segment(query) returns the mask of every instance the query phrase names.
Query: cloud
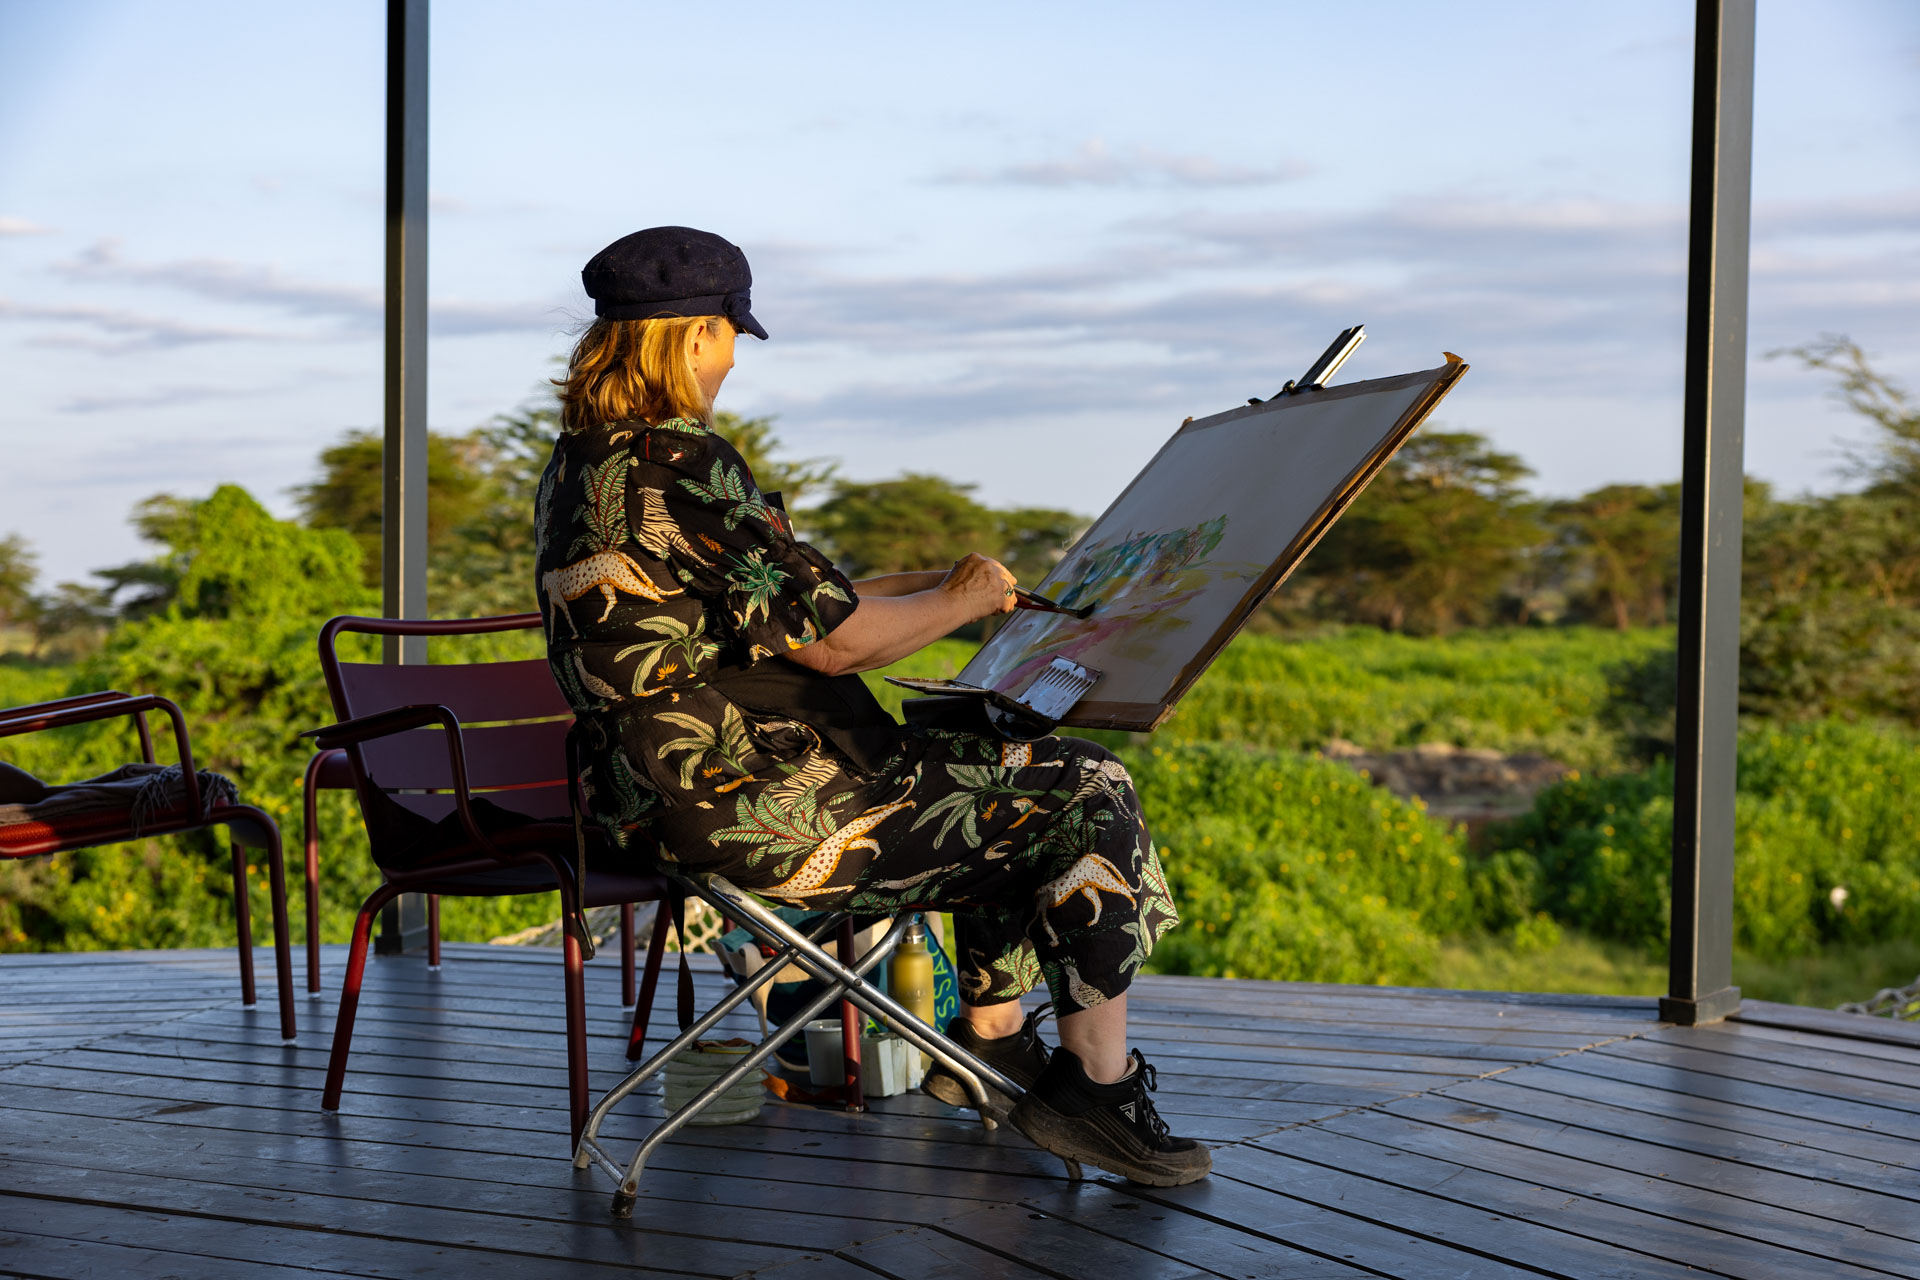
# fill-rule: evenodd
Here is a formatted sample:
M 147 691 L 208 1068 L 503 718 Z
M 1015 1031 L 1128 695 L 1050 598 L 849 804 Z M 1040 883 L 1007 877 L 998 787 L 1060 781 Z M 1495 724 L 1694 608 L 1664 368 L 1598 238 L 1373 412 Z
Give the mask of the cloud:
M 1084 143 L 1068 156 L 1029 164 L 1013 165 L 990 170 L 964 169 L 944 173 L 938 181 L 966 185 L 1007 185 L 1041 187 L 1174 187 L 1197 188 L 1261 186 L 1297 180 L 1310 172 L 1304 164 L 1292 163 L 1260 168 L 1227 165 L 1206 157 L 1164 153 L 1137 146 L 1115 151 L 1098 138 Z
M 217 302 L 267 308 L 304 319 L 338 322 L 349 333 L 377 335 L 384 327 L 384 291 L 370 286 L 306 280 L 286 274 L 274 266 L 214 258 L 198 258 L 147 264 L 125 258 L 115 240 L 105 239 L 54 267 L 55 272 L 71 280 L 107 285 L 122 284 L 168 288 Z M 451 300 L 430 305 L 429 320 L 436 337 L 553 330 L 567 324 L 556 303 L 487 303 Z
M 93 334 L 64 332 L 38 333 L 27 340 L 34 345 L 88 349 L 111 355 L 138 350 L 167 349 L 217 342 L 276 340 L 281 336 L 257 329 L 192 324 L 174 319 L 149 316 L 126 310 L 93 306 L 25 304 L 0 299 L 0 319 L 60 326 L 76 326 Z
M 845 258 L 814 247 L 782 246 L 768 256 L 767 294 L 781 299 L 781 340 L 798 344 L 824 377 L 806 376 L 807 396 L 787 395 L 778 408 L 796 431 L 941 433 L 1081 413 L 1124 419 L 1212 411 L 1240 397 L 1269 394 L 1347 324 L 1366 321 L 1375 340 L 1348 377 L 1437 362 L 1443 346 L 1479 365 L 1462 405 L 1490 415 L 1538 415 L 1538 405 L 1566 404 L 1568 423 L 1603 406 L 1637 402 L 1657 419 L 1680 394 L 1688 216 L 1684 204 L 1580 199 L 1494 201 L 1443 193 L 1361 210 L 1188 211 L 1096 229 L 1076 259 L 979 272 L 852 274 Z M 1920 192 L 1873 202 L 1798 202 L 1755 210 L 1752 320 L 1754 350 L 1843 329 L 1890 350 L 1920 342 Z M 1573 429 L 1548 416 L 1536 429 L 1550 436 Z
M 222 400 L 257 396 L 265 393 L 258 389 L 217 386 L 174 386 L 155 389 L 151 391 L 117 395 L 85 395 L 77 396 L 57 406 L 59 412 L 77 414 L 135 411 L 164 408 Z
M 22 236 L 48 234 L 53 229 L 21 217 L 0 215 L 0 236 Z
M 383 306 L 379 289 L 306 281 L 284 275 L 277 268 L 212 258 L 198 258 L 165 263 L 138 263 L 122 257 L 116 240 L 98 241 L 74 259 L 56 265 L 53 270 L 69 279 L 103 283 L 127 283 L 174 288 L 194 295 L 220 301 L 266 306 L 306 317 L 340 319 L 358 327 L 378 329 Z

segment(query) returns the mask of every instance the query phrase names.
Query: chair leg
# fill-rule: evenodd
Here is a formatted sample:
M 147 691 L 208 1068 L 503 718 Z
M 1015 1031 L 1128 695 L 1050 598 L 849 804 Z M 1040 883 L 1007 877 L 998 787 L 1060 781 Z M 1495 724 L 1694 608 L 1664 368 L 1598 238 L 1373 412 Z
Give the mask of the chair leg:
M 318 993 L 321 989 L 319 920 L 317 798 L 317 772 L 321 757 L 317 754 L 309 764 L 303 789 L 303 809 L 305 849 L 305 891 L 307 987 L 309 992 Z
M 583 953 L 578 939 L 570 932 L 564 936 L 563 948 L 568 1077 L 570 1112 L 570 1152 L 577 1146 L 590 1107 L 587 1050 L 585 1028 Z
M 639 991 L 634 1004 L 634 1018 L 626 1055 L 627 1061 L 636 1061 L 642 1056 L 647 1031 L 665 951 L 665 942 L 670 922 L 670 913 L 665 902 L 656 902 L 654 925 Z
M 438 972 L 441 966 L 440 897 L 436 894 L 427 894 L 427 899 L 429 939 L 428 941 L 428 967 L 430 972 Z
M 270 900 L 274 938 L 276 975 L 282 1040 L 291 1043 L 296 1037 L 297 1031 L 293 995 L 294 987 L 288 902 L 287 898 L 283 851 L 277 826 L 263 813 L 259 817 L 267 836 Z
M 243 846 L 237 840 L 230 839 L 231 870 L 234 892 L 236 924 L 243 1006 L 251 1009 L 257 1001 L 254 971 L 247 864 Z
M 338 1111 L 374 917 L 397 892 L 390 886 L 383 886 L 370 895 L 356 917 L 322 1097 L 322 1111 L 333 1112 Z
M 846 1111 L 865 1111 L 863 1071 L 860 1035 L 865 1016 L 850 1000 L 841 1000 L 840 1005 L 844 1067 L 843 1084 Z M 858 958 L 853 918 L 849 917 L 839 927 L 838 952 L 841 963 L 851 967 Z
M 636 1004 L 635 943 L 635 914 L 633 903 L 622 903 L 620 910 L 620 923 L 622 974 L 622 1008 L 631 1007 Z

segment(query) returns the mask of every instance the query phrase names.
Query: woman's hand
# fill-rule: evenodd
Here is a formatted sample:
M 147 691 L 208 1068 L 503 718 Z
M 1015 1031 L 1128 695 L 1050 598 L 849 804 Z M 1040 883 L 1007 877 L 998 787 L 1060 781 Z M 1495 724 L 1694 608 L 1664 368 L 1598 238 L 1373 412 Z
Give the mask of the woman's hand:
M 970 554 L 956 563 L 939 585 L 939 589 L 963 609 L 967 622 L 1012 611 L 1017 606 L 1014 591 L 1016 577 L 996 560 L 976 554 Z

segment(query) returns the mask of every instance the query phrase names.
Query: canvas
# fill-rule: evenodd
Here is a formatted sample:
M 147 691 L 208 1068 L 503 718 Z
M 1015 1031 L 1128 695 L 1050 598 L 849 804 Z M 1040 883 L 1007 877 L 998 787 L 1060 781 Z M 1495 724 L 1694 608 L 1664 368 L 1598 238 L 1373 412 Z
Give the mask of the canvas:
M 1441 368 L 1294 394 L 1185 423 L 1036 589 L 1067 607 L 1096 606 L 1088 619 L 1026 611 L 1014 614 L 956 678 L 962 682 L 1017 697 L 1057 655 L 1103 672 L 1101 679 L 1061 724 L 1139 730 L 1153 729 L 1259 604 L 1274 590 L 1468 368 L 1452 355 Z

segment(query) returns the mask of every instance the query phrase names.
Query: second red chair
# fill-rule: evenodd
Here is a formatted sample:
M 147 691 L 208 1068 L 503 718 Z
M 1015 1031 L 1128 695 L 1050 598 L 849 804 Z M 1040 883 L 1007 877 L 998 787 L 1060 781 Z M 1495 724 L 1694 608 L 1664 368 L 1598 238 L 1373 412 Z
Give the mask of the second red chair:
M 441 896 L 497 896 L 559 891 L 564 919 L 580 908 L 665 900 L 675 892 L 662 876 L 609 870 L 619 857 L 590 821 L 586 884 L 575 883 L 576 844 L 564 744 L 573 716 L 543 659 L 459 664 L 395 665 L 341 662 L 335 646 L 341 634 L 448 637 L 540 628 L 539 613 L 464 620 L 413 621 L 340 616 L 324 626 L 318 647 L 338 724 L 309 734 L 323 752 L 341 751 L 357 795 L 374 857 L 386 880 L 364 903 L 356 919 L 321 1106 L 338 1110 L 374 917 L 394 897 L 406 891 Z M 588 1107 L 583 950 L 570 932 L 562 945 L 571 1128 L 577 1138 Z M 633 1040 L 643 1039 L 658 975 L 669 912 L 658 910 L 635 1013 Z M 308 772 L 312 785 L 332 767 L 317 759 Z M 318 984 L 310 950 L 309 985 Z

